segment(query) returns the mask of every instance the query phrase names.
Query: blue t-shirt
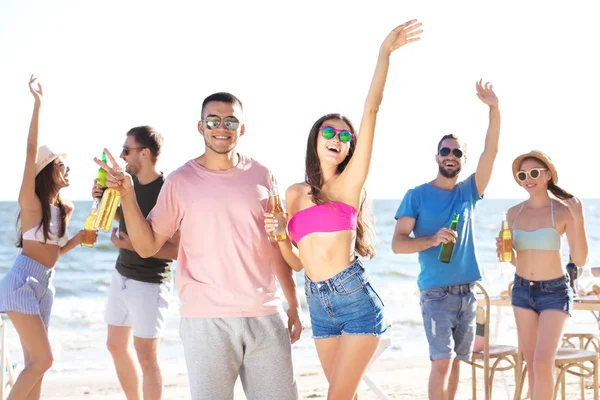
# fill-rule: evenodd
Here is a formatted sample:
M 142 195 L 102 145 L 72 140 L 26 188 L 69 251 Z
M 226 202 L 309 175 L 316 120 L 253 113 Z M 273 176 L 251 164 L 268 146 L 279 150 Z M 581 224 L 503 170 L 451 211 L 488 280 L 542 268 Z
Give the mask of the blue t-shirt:
M 478 194 L 474 173 L 451 190 L 440 189 L 428 184 L 424 184 L 409 190 L 403 199 L 395 216 L 396 220 L 403 216 L 415 218 L 415 226 L 413 232 L 415 238 L 434 235 L 443 227 L 449 227 L 454 212 L 459 214 L 457 238 L 451 263 L 443 263 L 438 260 L 441 245 L 419 252 L 419 260 L 421 271 L 418 277 L 418 285 L 421 290 L 470 283 L 481 279 L 481 276 L 475 251 L 474 222 L 474 212 L 476 203 L 483 198 Z

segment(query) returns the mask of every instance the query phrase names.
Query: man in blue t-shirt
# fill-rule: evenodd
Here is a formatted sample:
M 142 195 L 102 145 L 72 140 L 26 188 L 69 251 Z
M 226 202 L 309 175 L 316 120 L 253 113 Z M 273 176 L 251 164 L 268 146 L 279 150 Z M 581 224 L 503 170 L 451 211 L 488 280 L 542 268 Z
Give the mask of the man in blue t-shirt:
M 391 248 L 395 254 L 419 253 L 420 273 L 418 279 L 418 284 L 421 294 L 420 302 L 432 366 L 429 382 L 429 400 L 454 399 L 458 383 L 460 363 L 454 360 L 467 360 L 471 358 L 475 332 L 476 301 L 472 291 L 473 286 L 481 277 L 475 252 L 474 233 L 474 212 L 476 204 L 481 199 L 490 179 L 498 147 L 500 128 L 500 114 L 497 97 L 488 83 L 483 86 L 480 80 L 476 85 L 478 98 L 490 108 L 489 125 L 485 141 L 485 147 L 474 174 L 459 183 L 458 176 L 466 161 L 466 146 L 455 135 L 446 135 L 439 141 L 436 158 L 439 168 L 438 176 L 432 181 L 409 190 L 403 199 L 395 217 L 397 221 Z M 455 242 L 453 255 L 449 264 L 438 261 L 441 244 Z M 454 213 L 459 215 L 457 232 L 448 229 Z

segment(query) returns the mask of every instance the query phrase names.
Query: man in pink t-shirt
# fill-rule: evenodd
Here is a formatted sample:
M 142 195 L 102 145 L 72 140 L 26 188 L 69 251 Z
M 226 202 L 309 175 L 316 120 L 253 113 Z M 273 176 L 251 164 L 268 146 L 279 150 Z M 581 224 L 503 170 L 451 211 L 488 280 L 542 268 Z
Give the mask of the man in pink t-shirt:
M 291 357 L 291 344 L 299 339 L 302 329 L 299 313 L 299 302 L 292 270 L 284 261 L 277 246 L 270 243 L 264 229 L 263 214 L 267 206 L 271 181 L 269 170 L 259 162 L 237 152 L 236 146 L 245 129 L 242 119 L 242 103 L 230 93 L 215 93 L 204 100 L 198 128 L 205 140 L 205 154 L 188 162 L 167 177 L 155 206 L 145 220 L 137 204 L 129 175 L 121 171 L 111 156 L 112 168 L 96 160 L 109 171 L 108 185 L 119 187 L 123 212 L 127 220 L 128 233 L 136 252 L 143 257 L 152 257 L 179 229 L 180 244 L 177 262 L 176 282 L 181 304 L 181 321 L 180 330 L 188 371 L 192 399 L 233 399 L 234 383 L 240 375 L 247 399 L 296 400 L 298 395 Z M 289 305 L 287 325 L 276 290 L 276 276 Z

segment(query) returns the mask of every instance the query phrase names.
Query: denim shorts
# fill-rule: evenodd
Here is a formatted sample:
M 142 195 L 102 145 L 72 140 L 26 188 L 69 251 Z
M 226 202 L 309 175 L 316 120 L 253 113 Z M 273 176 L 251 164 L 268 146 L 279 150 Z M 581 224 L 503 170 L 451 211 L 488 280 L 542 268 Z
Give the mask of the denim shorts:
M 314 340 L 333 337 L 339 337 L 343 334 L 352 335 L 373 335 L 378 336 L 384 333 L 390 326 L 386 317 L 382 300 L 372 287 L 370 283 L 370 277 L 358 258 L 351 265 L 331 278 L 324 281 L 313 282 L 305 275 L 305 292 L 309 309 Z
M 529 281 L 515 274 L 512 290 L 512 306 L 519 307 L 532 310 L 538 314 L 546 310 L 555 310 L 562 311 L 570 315 L 573 307 L 573 291 L 569 284 L 568 274 L 552 280 L 538 281 Z
M 476 309 L 477 303 L 473 291 L 473 284 L 465 284 L 421 290 L 420 303 L 426 336 L 429 344 L 430 361 L 447 359 L 470 360 L 475 339 L 476 317 Z

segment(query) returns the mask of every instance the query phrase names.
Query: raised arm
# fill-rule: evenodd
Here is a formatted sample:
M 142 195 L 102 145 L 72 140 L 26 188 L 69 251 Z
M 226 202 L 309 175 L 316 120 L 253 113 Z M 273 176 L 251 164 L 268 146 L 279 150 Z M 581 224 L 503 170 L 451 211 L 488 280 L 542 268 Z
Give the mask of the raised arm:
M 31 75 L 29 83 L 29 88 L 34 98 L 34 107 L 28 136 L 25 166 L 22 183 L 18 200 L 21 209 L 39 209 L 41 206 L 40 201 L 35 192 L 36 164 L 38 153 L 39 116 L 43 100 L 43 91 L 41 86 L 36 77 Z
M 475 176 L 476 184 L 479 195 L 482 196 L 489 183 L 498 149 L 500 130 L 500 113 L 497 96 L 493 91 L 493 86 L 488 82 L 483 86 L 481 80 L 476 83 L 477 96 L 482 102 L 489 106 L 489 124 L 486 136 L 484 151 L 480 157 Z
M 161 248 L 170 237 L 154 232 L 149 222 L 144 217 L 139 207 L 133 186 L 132 177 L 121 168 L 108 150 L 104 148 L 112 167 L 108 165 L 95 157 L 94 160 L 98 165 L 107 171 L 107 186 L 119 190 L 121 202 L 121 209 L 124 216 L 126 218 L 128 235 L 135 250 L 141 257 L 145 258 L 154 256 Z
M 570 250 L 571 257 L 576 266 L 582 266 L 586 264 L 588 259 L 588 244 L 585 227 L 583 208 L 581 201 L 578 198 L 574 197 L 573 198 L 566 200 L 565 203 L 571 215 L 571 220 L 567 222 L 566 233 Z
M 383 98 L 383 93 L 386 82 L 389 66 L 389 61 L 391 53 L 408 43 L 420 40 L 418 36 L 423 30 L 415 30 L 422 25 L 415 19 L 402 24 L 389 33 L 381 46 L 374 74 L 364 107 L 363 115 L 356 141 L 356 146 L 352 157 L 341 176 L 344 181 L 344 185 L 357 193 L 361 192 L 368 175 L 372 152 L 377 113 Z

